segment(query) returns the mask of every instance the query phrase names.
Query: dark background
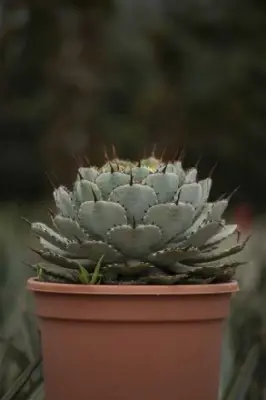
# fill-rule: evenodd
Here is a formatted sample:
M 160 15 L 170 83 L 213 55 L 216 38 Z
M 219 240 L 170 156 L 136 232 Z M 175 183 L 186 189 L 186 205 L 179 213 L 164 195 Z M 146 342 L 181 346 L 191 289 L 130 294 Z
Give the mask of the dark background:
M 42 198 L 51 191 L 43 171 L 53 171 L 62 184 L 68 182 L 74 174 L 75 164 L 70 154 L 87 154 L 93 163 L 103 162 L 103 145 L 115 144 L 121 157 L 139 158 L 145 152 L 151 151 L 153 144 L 157 143 L 158 156 L 167 145 L 166 159 L 172 156 L 176 150 L 185 148 L 185 165 L 190 166 L 201 157 L 200 170 L 202 175 L 207 174 L 216 162 L 214 195 L 228 192 L 241 185 L 231 204 L 249 203 L 255 213 L 264 212 L 265 206 L 264 196 L 266 177 L 265 159 L 266 145 L 266 2 L 261 0 L 188 0 L 184 1 L 162 0 L 69 0 L 59 1 L 39 0 L 17 1 L 1 1 L 0 10 L 1 31 L 0 40 L 0 199 L 4 201 L 31 201 Z

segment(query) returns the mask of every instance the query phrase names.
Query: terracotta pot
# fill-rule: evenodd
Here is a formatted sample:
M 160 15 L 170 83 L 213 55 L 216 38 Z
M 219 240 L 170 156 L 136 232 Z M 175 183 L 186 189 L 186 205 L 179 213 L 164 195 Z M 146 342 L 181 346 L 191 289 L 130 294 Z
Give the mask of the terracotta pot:
M 35 293 L 37 314 L 40 319 L 44 365 L 46 400 L 137 400 L 192 400 L 196 399 L 216 400 L 218 395 L 221 346 L 224 320 L 228 315 L 231 294 L 237 290 L 237 283 L 233 282 L 228 284 L 189 286 L 95 286 L 57 284 L 43 283 L 30 278 L 28 288 Z

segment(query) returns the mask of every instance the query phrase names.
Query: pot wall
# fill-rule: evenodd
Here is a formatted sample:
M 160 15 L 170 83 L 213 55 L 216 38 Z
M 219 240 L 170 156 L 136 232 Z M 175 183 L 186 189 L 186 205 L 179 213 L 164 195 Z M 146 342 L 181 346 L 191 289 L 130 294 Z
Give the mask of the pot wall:
M 223 323 L 229 312 L 230 294 L 238 289 L 236 283 L 218 285 L 161 287 L 149 286 L 138 287 L 130 286 L 87 286 L 46 284 L 30 280 L 29 287 L 35 294 L 37 315 L 39 316 L 42 335 L 46 400 L 86 400 L 90 398 L 94 400 L 197 400 L 216 400 L 218 393 Z

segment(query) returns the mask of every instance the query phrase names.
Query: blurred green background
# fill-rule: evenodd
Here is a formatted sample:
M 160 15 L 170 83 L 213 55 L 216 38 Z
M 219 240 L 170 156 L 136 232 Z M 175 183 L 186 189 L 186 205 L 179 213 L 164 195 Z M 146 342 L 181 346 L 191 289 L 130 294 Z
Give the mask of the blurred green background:
M 264 346 L 261 334 L 264 330 L 263 307 L 266 295 L 261 283 L 265 261 L 263 249 L 266 170 L 265 166 L 266 142 L 266 2 L 262 0 L 75 0 L 2 0 L 0 4 L 0 188 L 0 397 L 11 390 L 4 400 L 27 399 L 39 392 L 41 377 L 39 364 L 33 378 L 30 369 L 40 357 L 38 334 L 31 311 L 31 300 L 26 295 L 24 288 L 29 271 L 21 262 L 35 260 L 27 246 L 31 240 L 19 216 L 45 220 L 51 196 L 51 188 L 45 173 L 53 174 L 63 184 L 70 184 L 75 175 L 76 166 L 72 156 L 81 159 L 86 155 L 92 163 L 100 164 L 104 159 L 104 145 L 109 152 L 114 143 L 120 157 L 139 158 L 151 152 L 155 143 L 158 157 L 165 150 L 165 160 L 172 158 L 176 151 L 182 152 L 185 166 L 189 167 L 200 159 L 200 175 L 208 174 L 215 164 L 213 198 L 241 186 L 232 200 L 230 217 L 236 219 L 244 230 L 260 232 L 253 244 L 253 279 L 243 277 L 251 284 L 246 286 L 234 306 L 228 337 L 233 337 L 233 347 L 224 360 L 225 387 L 232 371 L 243 364 L 253 344 L 259 341 L 260 351 L 249 378 L 250 385 L 241 396 L 231 400 L 263 400 L 264 384 L 259 377 L 264 367 Z M 19 386 L 17 379 L 26 369 L 26 383 Z M 236 341 L 240 331 L 244 342 Z M 244 306 L 252 303 L 251 311 Z

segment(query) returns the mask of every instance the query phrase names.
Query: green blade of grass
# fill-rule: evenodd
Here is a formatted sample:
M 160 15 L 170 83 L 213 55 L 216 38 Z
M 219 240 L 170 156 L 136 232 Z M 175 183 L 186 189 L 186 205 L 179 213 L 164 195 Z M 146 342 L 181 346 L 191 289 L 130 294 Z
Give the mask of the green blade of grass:
M 95 285 L 98 282 L 100 270 L 102 261 L 104 257 L 104 254 L 99 260 L 96 266 L 91 279 L 90 283 L 91 285 Z
M 84 267 L 80 265 L 80 269 L 79 278 L 81 283 L 84 284 L 88 285 L 90 283 L 89 279 L 89 275 L 87 271 Z

